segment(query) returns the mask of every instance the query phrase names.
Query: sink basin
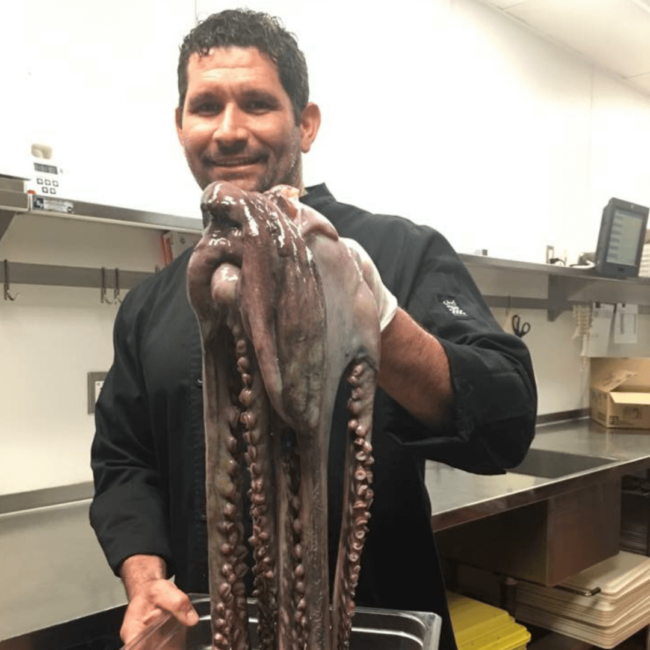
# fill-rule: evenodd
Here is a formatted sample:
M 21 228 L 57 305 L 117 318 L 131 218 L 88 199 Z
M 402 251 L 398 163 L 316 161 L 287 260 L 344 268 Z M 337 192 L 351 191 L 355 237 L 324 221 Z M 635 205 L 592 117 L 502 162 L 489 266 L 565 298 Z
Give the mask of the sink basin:
M 613 464 L 616 460 L 600 457 L 579 455 L 540 449 L 530 449 L 523 462 L 519 465 L 509 470 L 508 472 L 544 478 L 558 478 L 586 471 L 603 466 Z

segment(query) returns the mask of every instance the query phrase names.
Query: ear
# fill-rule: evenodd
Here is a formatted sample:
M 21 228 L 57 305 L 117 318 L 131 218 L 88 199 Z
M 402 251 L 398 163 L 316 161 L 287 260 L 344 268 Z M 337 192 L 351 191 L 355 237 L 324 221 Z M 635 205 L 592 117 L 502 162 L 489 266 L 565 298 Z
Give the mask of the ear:
M 304 109 L 301 115 L 300 129 L 301 131 L 301 149 L 302 153 L 306 153 L 310 151 L 312 145 L 317 135 L 321 121 L 321 115 L 320 110 L 317 104 L 309 102 Z
M 183 138 L 182 123 L 182 113 L 180 108 L 176 106 L 175 113 L 175 122 L 176 126 L 177 136 L 181 145 L 184 146 Z

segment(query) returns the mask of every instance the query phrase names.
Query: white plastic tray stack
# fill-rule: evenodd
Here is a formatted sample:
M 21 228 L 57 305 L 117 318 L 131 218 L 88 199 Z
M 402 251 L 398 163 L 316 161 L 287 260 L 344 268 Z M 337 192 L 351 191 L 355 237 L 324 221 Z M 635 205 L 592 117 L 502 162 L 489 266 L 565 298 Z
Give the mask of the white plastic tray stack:
M 549 629 L 603 648 L 613 648 L 643 627 L 650 624 L 650 557 L 620 551 L 617 555 L 582 572 L 554 588 L 519 582 L 517 588 L 515 617 L 520 621 Z M 597 589 L 601 591 L 591 596 L 578 595 L 575 591 L 590 592 Z

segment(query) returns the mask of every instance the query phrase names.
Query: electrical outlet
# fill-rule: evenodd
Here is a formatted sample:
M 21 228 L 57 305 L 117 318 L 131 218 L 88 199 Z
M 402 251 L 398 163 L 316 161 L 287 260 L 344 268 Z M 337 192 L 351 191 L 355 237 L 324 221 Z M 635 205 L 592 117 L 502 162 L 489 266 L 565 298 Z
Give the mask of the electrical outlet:
M 555 256 L 555 251 L 554 246 L 547 245 L 546 248 L 546 264 L 551 264 L 551 260 L 556 257 Z
M 88 413 L 93 414 L 95 410 L 95 405 L 100 393 L 107 374 L 106 372 L 89 372 L 87 376 L 88 400 Z

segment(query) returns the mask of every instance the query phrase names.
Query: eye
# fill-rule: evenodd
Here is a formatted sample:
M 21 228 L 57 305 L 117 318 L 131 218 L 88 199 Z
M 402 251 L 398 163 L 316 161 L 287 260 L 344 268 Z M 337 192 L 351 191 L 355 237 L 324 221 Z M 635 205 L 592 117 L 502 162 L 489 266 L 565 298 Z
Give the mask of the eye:
M 214 102 L 203 102 L 198 108 L 198 112 L 205 113 L 215 113 L 219 111 L 218 105 Z
M 191 111 L 196 114 L 203 115 L 213 115 L 220 112 L 221 108 L 220 104 L 213 100 L 205 99 L 203 100 L 199 100 L 191 104 Z
M 242 109 L 251 114 L 263 114 L 274 111 L 279 109 L 280 105 L 278 98 L 271 93 L 255 90 L 256 91 L 247 92 L 242 95 L 240 105 Z
M 270 102 L 263 100 L 251 100 L 246 103 L 245 107 L 248 112 L 255 113 L 263 113 L 268 111 L 272 109 Z

